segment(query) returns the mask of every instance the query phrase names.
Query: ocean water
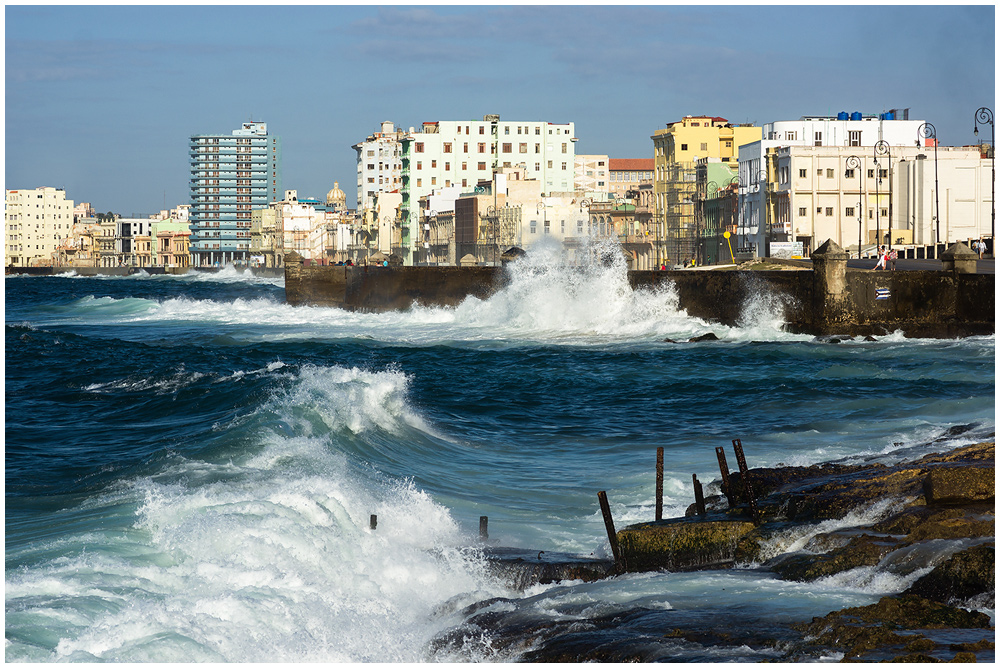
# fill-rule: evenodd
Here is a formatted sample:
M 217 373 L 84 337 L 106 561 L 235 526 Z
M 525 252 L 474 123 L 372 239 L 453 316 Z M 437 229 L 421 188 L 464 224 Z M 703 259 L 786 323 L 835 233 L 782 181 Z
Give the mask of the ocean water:
M 765 627 L 781 638 L 782 626 L 900 591 L 961 545 L 939 545 L 911 558 L 808 583 L 783 582 L 752 564 L 710 573 L 640 573 L 593 583 L 567 582 L 515 591 L 489 573 L 478 539 L 479 516 L 487 516 L 493 545 L 607 558 L 609 550 L 596 492 L 606 490 L 617 527 L 654 518 L 655 448 L 665 448 L 665 517 L 681 515 L 692 501 L 691 474 L 706 484 L 719 478 L 715 448 L 741 438 L 749 466 L 804 465 L 827 461 L 895 461 L 993 438 L 995 424 L 995 337 L 914 341 L 898 334 L 836 344 L 782 332 L 782 303 L 760 296 L 746 304 L 740 326 L 727 327 L 686 316 L 670 289 L 632 292 L 623 266 L 563 267 L 540 251 L 513 265 L 511 285 L 488 300 L 470 299 L 457 307 L 374 314 L 284 304 L 283 280 L 257 278 L 234 271 L 180 276 L 5 277 L 5 660 L 14 662 L 327 661 L 331 662 L 506 661 L 525 659 L 540 645 L 623 648 L 651 660 L 760 661 L 781 656 L 773 646 L 670 639 L 666 629 Z M 771 554 L 804 549 L 810 536 L 836 527 L 828 523 L 775 538 Z M 891 503 L 868 509 L 835 525 L 865 524 L 891 510 Z M 686 342 L 710 331 L 719 341 Z M 944 434 L 960 424 L 973 426 L 955 437 Z

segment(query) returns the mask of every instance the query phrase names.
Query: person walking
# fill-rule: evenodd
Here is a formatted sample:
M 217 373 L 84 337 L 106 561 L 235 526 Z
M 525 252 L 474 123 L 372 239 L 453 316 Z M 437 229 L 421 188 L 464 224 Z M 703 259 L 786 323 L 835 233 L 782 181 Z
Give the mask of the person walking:
M 891 269 L 891 270 L 896 271 L 896 263 L 898 256 L 898 252 L 895 248 L 888 253 L 888 257 Z
M 880 268 L 884 270 L 886 269 L 887 254 L 883 246 L 878 246 L 878 261 L 873 270 L 876 270 Z

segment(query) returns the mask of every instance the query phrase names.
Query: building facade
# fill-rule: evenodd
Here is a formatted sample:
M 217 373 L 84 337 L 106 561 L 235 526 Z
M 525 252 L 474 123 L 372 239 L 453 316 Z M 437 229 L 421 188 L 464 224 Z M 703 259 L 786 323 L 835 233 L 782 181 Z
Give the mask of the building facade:
M 443 121 L 425 122 L 419 131 L 410 132 L 402 139 L 402 201 L 400 207 L 401 246 L 404 264 L 413 264 L 415 245 L 421 238 L 419 231 L 419 199 L 439 187 L 459 186 L 471 192 L 481 181 L 491 181 L 495 170 L 522 166 L 527 177 L 539 180 L 546 193 L 572 191 L 574 187 L 575 145 L 577 140 L 573 123 L 558 124 L 539 121 L 502 121 L 498 115 L 487 115 L 480 121 Z M 456 231 L 460 221 L 456 217 Z
M 835 116 L 806 116 L 794 121 L 780 121 L 764 124 L 762 138 L 758 142 L 740 147 L 739 156 L 740 227 L 737 235 L 741 252 L 746 256 L 763 257 L 769 255 L 769 243 L 795 242 L 794 232 L 788 224 L 773 225 L 773 218 L 769 218 L 768 203 L 777 186 L 773 160 L 768 161 L 768 156 L 775 149 L 782 147 L 849 149 L 860 158 L 867 157 L 874 161 L 874 147 L 881 142 L 887 152 L 880 155 L 880 172 L 888 174 L 887 155 L 901 148 L 923 145 L 925 140 L 919 133 L 923 120 L 909 120 L 908 109 L 868 115 L 857 112 L 840 112 Z M 804 240 L 806 247 L 810 247 L 811 240 Z
M 696 184 L 697 178 L 696 163 L 699 158 L 716 158 L 725 163 L 737 163 L 741 146 L 760 140 L 762 129 L 751 125 L 734 125 L 722 117 L 699 116 L 686 116 L 651 135 L 654 145 L 654 177 L 655 223 L 663 226 L 664 262 L 674 264 L 697 254 L 697 240 L 695 232 L 697 193 Z
M 609 188 L 610 171 L 609 164 L 609 157 L 605 155 L 575 155 L 574 190 L 582 192 L 607 192 Z
M 267 123 L 248 122 L 228 135 L 195 135 L 190 137 L 189 149 L 190 165 L 190 247 L 191 261 L 194 266 L 218 266 L 230 263 L 245 264 L 249 261 L 250 251 L 252 209 L 266 207 L 270 202 L 277 201 L 282 190 L 280 163 L 281 152 L 279 138 L 268 134 Z
M 380 127 L 380 131 L 368 136 L 365 141 L 357 143 L 352 147 L 357 153 L 357 196 L 358 208 L 363 210 L 372 208 L 376 193 L 398 191 L 402 185 L 401 169 L 402 140 L 406 133 L 400 129 L 396 129 L 391 121 L 384 121 Z
M 609 158 L 609 174 L 607 191 L 611 193 L 616 199 L 635 198 L 635 193 L 644 185 L 649 186 L 653 185 L 653 178 L 655 167 L 655 159 L 637 159 Z
M 856 257 L 860 246 L 862 255 L 872 253 L 879 243 L 895 248 L 936 247 L 988 237 L 991 231 L 991 162 L 983 159 L 977 147 L 955 147 L 913 146 L 890 146 L 890 154 L 876 156 L 871 147 L 842 147 L 788 146 L 769 149 L 767 158 L 775 175 L 775 183 L 768 188 L 762 221 L 771 228 L 773 239 L 780 233 L 803 245 L 804 255 L 831 238 Z
M 74 202 L 65 198 L 65 190 L 52 187 L 44 187 L 30 190 L 5 190 L 5 265 L 18 267 L 39 266 L 52 266 L 57 260 L 60 246 L 65 246 L 67 241 L 71 237 L 74 220 Z

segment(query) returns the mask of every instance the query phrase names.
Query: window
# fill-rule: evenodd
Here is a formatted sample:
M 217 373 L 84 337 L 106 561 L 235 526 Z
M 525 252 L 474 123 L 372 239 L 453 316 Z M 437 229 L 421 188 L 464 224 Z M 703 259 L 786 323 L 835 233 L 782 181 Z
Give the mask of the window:
M 561 152 L 565 154 L 566 152 L 567 154 L 567 143 L 562 143 L 562 150 Z
M 415 145 L 415 149 L 414 149 L 416 153 L 420 153 L 424 152 L 424 143 L 422 142 L 416 142 Z
M 419 170 L 423 169 L 422 168 L 422 161 L 417 161 L 416 165 L 416 169 Z
M 554 161 L 551 160 L 547 161 L 547 167 L 548 169 L 552 169 L 553 167 L 553 162 Z
M 703 151 L 707 151 L 708 149 L 708 144 L 704 142 L 702 143 L 701 144 L 701 150 Z
M 444 166 L 445 171 L 450 171 L 450 162 L 445 162 L 445 168 Z
M 823 170 L 821 169 L 817 169 L 817 175 L 818 177 L 822 177 L 823 175 Z
M 683 151 L 687 151 L 688 149 L 688 145 L 686 144 L 681 144 L 681 150 Z
M 802 178 L 806 178 L 807 176 L 807 170 L 805 169 L 799 169 L 799 177 Z
M 855 176 L 855 170 L 853 169 L 849 169 L 845 170 L 845 178 L 848 179 L 853 179 Z
M 817 146 L 822 146 L 822 132 L 818 131 L 814 133 L 814 145 Z
M 561 168 L 564 172 L 567 168 L 567 164 L 566 162 L 562 162 L 561 164 Z
M 833 207 L 826 207 L 826 211 L 825 212 L 827 216 L 832 216 L 833 214 Z
M 467 169 L 467 164 L 466 162 L 462 162 L 462 167 L 460 168 L 464 171 L 468 170 Z
M 834 178 L 834 169 L 830 168 L 829 168 L 827 169 L 826 170 L 826 177 L 829 178 Z
M 544 233 L 546 234 L 550 234 L 550 221 L 545 220 L 544 225 Z
M 478 162 L 477 167 L 480 170 L 485 170 L 486 168 L 486 163 L 481 161 L 482 162 Z
M 725 146 L 728 148 L 732 148 L 732 141 L 728 140 L 725 142 Z
M 884 217 L 888 217 L 888 209 L 886 208 L 882 208 L 881 211 L 881 216 Z
M 861 131 L 849 131 L 849 146 L 861 146 Z
M 793 141 L 797 140 L 797 131 L 786 131 L 785 134 L 785 140 L 788 141 Z
M 479 126 L 479 134 L 482 135 L 485 133 L 485 127 L 483 126 Z
M 485 143 L 478 143 L 478 152 L 481 153 L 485 153 Z
M 822 212 L 822 207 L 817 207 L 816 213 L 819 214 L 823 213 Z
M 436 185 L 436 177 L 432 177 L 431 180 L 431 185 Z
M 537 234 L 537 221 L 533 220 L 531 221 L 530 222 L 530 232 L 532 235 Z
M 446 153 L 451 153 L 452 151 L 452 145 L 450 142 L 446 142 L 445 144 L 444 142 L 443 152 Z
M 867 173 L 868 178 L 874 178 L 874 169 L 869 169 L 868 168 Z
M 853 217 L 855 214 L 855 208 L 853 207 L 847 207 L 845 211 L 845 216 L 849 217 Z
M 522 153 L 527 153 L 528 151 L 528 144 L 526 143 L 519 143 L 519 152 Z
M 799 211 L 799 216 L 802 217 L 806 217 L 807 215 L 807 208 L 805 207 L 800 207 L 798 211 Z
M 432 159 L 431 164 L 431 168 L 434 169 L 436 168 L 436 159 Z
M 535 134 L 538 135 L 542 134 L 541 133 L 540 130 L 541 128 L 537 126 L 536 126 L 535 130 Z
M 535 163 L 535 171 L 541 171 L 541 167 L 540 163 Z
M 535 154 L 540 153 L 540 143 L 535 143 L 534 146 L 534 152 L 537 153 Z
M 464 142 L 463 145 L 463 151 L 464 153 L 468 153 L 468 142 Z
M 512 144 L 510 143 L 503 143 L 503 153 L 511 153 L 512 151 Z
M 880 179 L 885 178 L 887 177 L 888 173 L 889 172 L 885 169 L 880 169 L 879 168 L 878 173 Z

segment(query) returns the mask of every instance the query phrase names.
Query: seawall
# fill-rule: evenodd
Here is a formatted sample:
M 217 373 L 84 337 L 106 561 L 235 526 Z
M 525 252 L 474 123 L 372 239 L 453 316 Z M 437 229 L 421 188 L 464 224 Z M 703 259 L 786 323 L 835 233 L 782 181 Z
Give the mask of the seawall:
M 995 333 L 995 275 L 975 273 L 975 253 L 958 243 L 946 252 L 941 271 L 873 271 L 847 269 L 847 253 L 830 241 L 812 254 L 813 270 L 780 271 L 628 271 L 631 288 L 652 288 L 669 282 L 677 292 L 680 305 L 689 315 L 732 326 L 739 325 L 748 304 L 761 299 L 781 304 L 788 331 L 818 335 L 854 335 L 885 334 L 899 330 L 911 337 L 951 338 Z M 285 256 L 286 301 L 293 305 L 331 306 L 353 310 L 372 311 L 403 310 L 415 304 L 455 306 L 470 295 L 485 299 L 509 282 L 504 267 L 307 266 L 295 252 Z

